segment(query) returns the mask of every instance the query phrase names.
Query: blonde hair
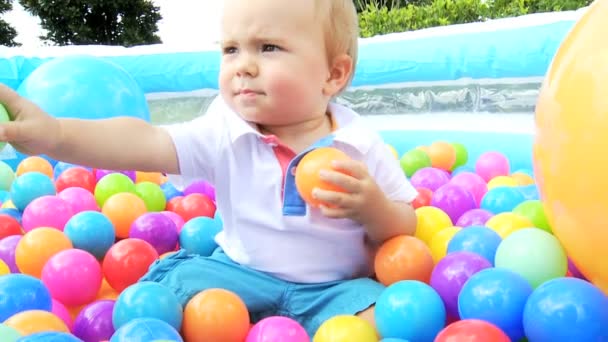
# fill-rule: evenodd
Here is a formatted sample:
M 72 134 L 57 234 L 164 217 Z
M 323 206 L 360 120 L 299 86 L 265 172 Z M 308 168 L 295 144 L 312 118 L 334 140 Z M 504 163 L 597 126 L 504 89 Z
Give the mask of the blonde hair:
M 355 6 L 353 0 L 315 0 L 315 7 L 317 14 L 324 26 L 326 53 L 330 62 L 336 57 L 342 54 L 347 54 L 353 60 L 353 65 L 350 77 L 342 90 L 349 86 L 354 76 L 358 53 L 358 43 L 359 31 L 358 18 Z

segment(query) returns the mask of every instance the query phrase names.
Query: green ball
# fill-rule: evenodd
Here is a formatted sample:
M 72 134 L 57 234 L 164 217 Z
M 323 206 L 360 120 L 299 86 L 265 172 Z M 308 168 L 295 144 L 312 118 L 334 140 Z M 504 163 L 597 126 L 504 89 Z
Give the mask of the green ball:
M 102 208 L 107 199 L 113 195 L 118 193 L 127 192 L 131 193 L 136 194 L 136 190 L 135 185 L 131 179 L 124 174 L 120 173 L 112 173 L 105 176 L 99 180 L 95 188 L 94 194 L 97 204 Z
M 528 219 L 536 227 L 546 231 L 552 234 L 552 229 L 549 223 L 545 213 L 544 208 L 540 200 L 528 200 L 521 203 L 513 209 L 513 213 L 517 214 Z
M 6 342 L 13 342 L 17 341 L 22 337 L 20 333 L 15 329 L 11 327 L 4 324 L 0 324 L 0 340 Z
M 10 191 L 11 186 L 16 177 L 15 173 L 11 167 L 7 164 L 1 161 L 0 162 L 0 190 Z
M 5 107 L 1 104 L 0 105 L 0 123 L 7 122 L 11 121 L 10 120 L 10 117 L 8 112 Z M 6 142 L 0 142 L 0 150 L 1 150 L 6 146 Z
M 495 257 L 495 267 L 500 268 L 506 268 L 519 274 L 529 281 L 534 289 L 545 282 L 558 277 L 564 277 L 567 271 L 568 265 L 567 256 L 564 249 L 557 238 L 553 235 L 543 230 L 536 228 L 525 228 L 514 232 L 505 238 L 501 243 L 497 249 Z
M 465 166 L 468 161 L 468 152 L 466 148 L 463 144 L 459 143 L 451 143 L 451 144 L 455 151 L 456 155 L 456 159 L 452 169 L 453 170 L 461 166 Z
M 427 153 L 422 150 L 418 149 L 412 149 L 404 154 L 400 160 L 400 164 L 402 169 L 405 173 L 407 177 L 411 177 L 414 173 L 420 169 L 431 166 L 431 160 Z
M 146 207 L 149 212 L 159 212 L 164 210 L 166 206 L 166 199 L 165 195 L 160 186 L 154 183 L 150 182 L 143 182 L 135 184 L 136 194 L 144 201 Z

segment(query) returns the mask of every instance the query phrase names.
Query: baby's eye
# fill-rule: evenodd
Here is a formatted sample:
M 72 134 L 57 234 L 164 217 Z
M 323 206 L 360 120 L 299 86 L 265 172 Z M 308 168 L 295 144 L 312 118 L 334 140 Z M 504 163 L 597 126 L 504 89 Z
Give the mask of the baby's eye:
M 264 44 L 262 47 L 262 51 L 265 52 L 270 52 L 279 51 L 281 48 L 279 46 L 272 44 Z
M 237 52 L 237 48 L 236 47 L 228 46 L 223 48 L 223 54 L 233 54 Z

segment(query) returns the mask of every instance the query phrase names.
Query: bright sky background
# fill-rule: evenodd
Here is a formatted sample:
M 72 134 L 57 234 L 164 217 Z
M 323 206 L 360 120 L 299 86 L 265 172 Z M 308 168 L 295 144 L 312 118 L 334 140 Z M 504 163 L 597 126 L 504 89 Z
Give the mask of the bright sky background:
M 222 0 L 152 0 L 160 9 L 163 18 L 159 23 L 159 35 L 165 44 L 176 45 L 192 44 L 194 42 L 205 44 L 217 40 L 219 36 L 219 16 Z M 42 46 L 42 44 L 38 38 L 42 33 L 38 18 L 30 16 L 16 0 L 13 0 L 13 11 L 6 13 L 1 17 L 17 30 L 18 34 L 17 40 L 26 48 Z

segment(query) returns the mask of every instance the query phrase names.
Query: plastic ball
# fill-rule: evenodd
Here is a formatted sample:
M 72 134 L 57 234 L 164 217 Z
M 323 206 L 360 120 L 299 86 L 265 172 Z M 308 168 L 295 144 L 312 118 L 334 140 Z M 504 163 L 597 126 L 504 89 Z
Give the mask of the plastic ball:
M 121 173 L 112 173 L 105 176 L 98 181 L 95 188 L 94 195 L 99 206 L 102 207 L 109 198 L 116 194 L 121 193 L 131 193 L 135 194 L 136 190 L 134 182 L 127 176 Z
M 0 190 L 5 191 L 9 191 L 13 182 L 14 182 L 16 176 L 14 171 L 13 170 L 9 165 L 2 161 L 0 161 Z M 2 147 L 2 142 L 0 142 L 0 150 Z
M 162 211 L 161 213 L 169 218 L 175 223 L 178 234 L 181 232 L 182 228 L 185 223 L 184 219 L 179 215 L 174 212 L 170 211 Z
M 29 172 L 38 172 L 46 175 L 51 179 L 53 179 L 53 167 L 49 161 L 44 158 L 37 156 L 30 156 L 22 160 L 18 165 L 16 171 L 16 175 L 19 176 Z
M 87 252 L 79 249 L 68 249 L 59 252 L 51 257 L 44 266 L 42 272 L 42 280 L 51 293 L 52 297 L 60 301 L 67 306 L 78 306 L 90 303 L 95 299 L 101 287 L 102 279 L 102 272 L 100 264 L 94 256 Z
M 39 227 L 51 227 L 63 231 L 66 223 L 73 215 L 73 211 L 72 207 L 68 202 L 57 196 L 43 196 L 35 199 L 27 206 L 23 212 L 22 221 L 23 229 L 27 232 Z
M 436 338 L 434 342 L 455 342 L 459 341 L 476 342 L 511 342 L 511 340 L 501 329 L 490 323 L 482 320 L 472 319 L 468 319 L 455 322 L 443 329 Z
M 183 194 L 188 195 L 193 193 L 197 193 L 205 195 L 215 202 L 215 191 L 214 187 L 210 184 L 203 180 L 193 182 L 184 189 Z
M 115 238 L 114 228 L 111 221 L 107 217 L 101 213 L 96 211 L 84 211 L 75 215 L 67 222 L 63 233 L 70 239 L 74 247 L 89 252 L 98 259 L 102 259 L 110 247 L 114 244 Z
M 493 230 L 499 234 L 501 238 L 505 238 L 514 232 L 521 229 L 533 227 L 533 224 L 526 218 L 511 212 L 504 212 L 506 213 L 501 213 L 494 216 L 487 221 L 485 225 Z
M 447 183 L 434 191 L 431 201 L 431 205 L 440 209 L 448 215 L 452 222 L 456 222 L 465 212 L 476 208 L 476 202 L 474 196 L 466 189 L 457 185 Z
M 222 227 L 217 220 L 207 217 L 197 217 L 190 220 L 184 224 L 179 235 L 180 248 L 184 249 L 190 254 L 196 254 L 209 257 L 218 246 L 215 241 L 215 237 L 222 229 Z
M 488 181 L 487 186 L 489 190 L 498 187 L 514 187 L 518 186 L 516 180 L 509 176 L 497 176 Z
M 51 312 L 62 320 L 66 325 L 71 332 L 73 325 L 73 320 L 71 314 L 64 304 L 57 300 L 53 298 L 52 301 L 52 307 Z
M 136 176 L 136 181 L 135 179 L 136 184 L 144 182 L 149 182 L 158 185 L 160 185 L 162 181 L 162 177 L 163 177 L 162 173 L 156 172 L 147 172 L 137 171 L 135 172 Z
M 428 246 L 429 246 L 434 262 L 435 263 L 439 262 L 447 253 L 447 248 L 453 236 L 463 228 L 453 226 L 445 228 L 434 234 Z
M 489 151 L 491 152 L 486 152 L 479 156 L 478 160 L 476 162 L 475 167 L 476 173 L 480 176 L 487 182 L 494 178 L 498 176 L 508 176 L 510 173 L 510 164 L 508 158 L 501 153 L 493 151 Z
M 155 213 L 146 213 L 138 217 L 131 225 L 128 237 L 141 239 L 147 242 L 155 248 L 159 255 L 174 250 L 178 242 L 178 235 L 177 228 L 173 220 L 167 216 L 160 213 L 153 212 Z
M 11 273 L 11 271 L 8 265 L 1 259 L 0 260 L 0 276 L 6 275 Z
M 288 317 L 272 316 L 263 319 L 256 323 L 249 332 L 245 342 L 279 342 L 283 341 L 296 342 L 309 342 L 310 338 L 305 329 L 296 321 Z
M 448 173 L 445 171 L 437 168 L 428 167 L 417 170 L 410 179 L 411 184 L 416 188 L 421 187 L 427 188 L 432 191 L 435 191 L 442 186 L 448 183 L 450 179 Z
M 521 203 L 513 209 L 513 213 L 517 214 L 528 219 L 534 226 L 550 233 L 552 233 L 551 227 L 546 217 L 542 202 L 539 200 L 528 200 Z
M 175 342 L 183 342 L 182 338 L 177 330 L 167 323 L 161 320 L 153 318 L 137 318 L 125 324 L 112 335 L 110 342 L 150 341 L 165 340 Z
M 417 197 L 412 202 L 412 207 L 415 209 L 425 206 L 429 206 L 430 205 L 433 194 L 433 192 L 429 189 L 420 187 L 416 189 L 418 193 Z
M 531 185 L 535 184 L 535 181 L 533 177 L 525 173 L 521 172 L 516 172 L 511 174 L 511 178 L 514 179 L 518 186 L 524 186 Z
M 422 282 L 428 282 L 430 278 L 433 267 L 433 259 L 430 249 L 420 240 L 414 237 L 403 235 L 399 235 L 384 242 L 377 251 L 374 261 L 374 267 L 378 281 L 387 286 L 402 280 L 418 280 Z
M 486 182 L 478 175 L 472 172 L 464 171 L 455 175 L 450 179 L 449 183 L 460 187 L 466 190 L 472 194 L 475 200 L 476 205 L 479 205 L 483 197 L 486 193 L 488 189 Z
M 608 340 L 608 332 L 605 328 L 608 324 L 608 297 L 600 289 L 585 281 L 574 278 L 556 278 L 541 285 L 531 294 L 526 303 L 523 315 L 523 322 L 525 331 L 530 341 L 550 341 L 555 342 L 578 341 L 599 341 Z
M 164 193 L 158 184 L 146 181 L 136 183 L 135 188 L 136 192 L 139 197 L 142 198 L 148 211 L 153 212 L 159 212 L 165 209 L 166 205 L 166 199 Z
M 185 307 L 184 312 L 182 331 L 185 340 L 190 341 L 209 341 L 240 342 L 245 340 L 250 328 L 250 318 L 248 310 L 241 298 L 233 292 L 222 289 L 209 289 L 198 293 L 188 301 Z M 224 329 L 227 325 L 231 329 Z
M 447 171 L 451 170 L 454 166 L 456 161 L 456 152 L 452 144 L 446 142 L 440 141 L 434 141 L 428 148 L 428 154 L 431 160 L 431 166 L 443 170 Z
M 486 259 L 492 265 L 494 265 L 496 251 L 502 240 L 498 233 L 489 228 L 482 226 L 472 226 L 458 231 L 452 238 L 448 244 L 447 251 L 448 254 L 459 252 L 470 252 L 478 255 Z
M 115 303 L 112 315 L 113 328 L 118 329 L 134 319 L 139 318 L 155 318 L 163 321 L 169 324 L 177 330 L 181 328 L 183 317 L 183 309 L 176 295 L 167 287 L 161 284 L 147 281 L 143 281 L 134 284 L 126 288 L 119 296 Z
M 42 310 L 51 311 L 52 307 L 52 299 L 49 291 L 40 280 L 28 275 L 20 274 L 10 274 L 0 277 L 0 321 L 4 321 L 17 313 L 29 310 Z
M 480 203 L 480 208 L 484 209 L 495 214 L 506 212 L 510 212 L 521 203 L 525 201 L 525 198 L 518 188 L 512 187 L 495 187 L 497 188 L 490 189 L 483 197 Z
M 20 240 L 15 249 L 15 261 L 21 273 L 28 274 L 40 278 L 42 274 L 42 270 L 44 266 L 51 257 L 61 251 L 73 248 L 71 241 L 64 233 L 54 228 L 37 228 L 26 233 Z
M 157 251 L 150 244 L 143 240 L 128 238 L 117 242 L 111 247 L 106 254 L 102 263 L 103 275 L 110 286 L 117 291 L 121 292 L 129 286 L 136 283 L 148 270 L 151 264 L 159 257 Z
M 74 320 L 73 331 L 74 335 L 85 341 L 101 341 L 110 339 L 115 331 L 112 321 L 112 313 L 116 302 L 112 300 L 100 300 L 89 304 L 82 309 Z
M 476 208 L 468 211 L 462 214 L 456 222 L 455 226 L 464 227 L 484 225 L 490 218 L 495 215 L 490 212 L 483 209 Z
M 12 184 L 10 192 L 12 201 L 17 209 L 23 210 L 35 199 L 44 196 L 51 196 L 56 194 L 56 189 L 54 183 L 48 176 L 38 172 L 29 172 L 17 178 Z
M 431 342 L 444 326 L 446 321 L 446 314 L 445 307 L 441 298 L 437 292 L 427 284 L 413 280 L 405 280 L 393 284 L 385 289 L 378 298 L 375 308 L 375 320 L 378 331 L 385 338 L 392 337 L 415 341 L 427 341 Z
M 22 231 L 21 226 L 17 220 L 12 217 L 8 215 L 0 214 L 0 240 L 8 236 L 15 235 L 21 235 Z
M 546 281 L 555 278 L 565 276 L 568 266 L 566 253 L 557 238 L 543 230 L 535 228 L 525 228 L 517 231 L 511 234 L 503 240 L 496 251 L 495 262 L 496 267 L 506 268 L 519 274 L 529 281 L 534 289 Z
M 524 337 L 522 317 L 525 304 L 532 291 L 532 287 L 526 279 L 514 272 L 507 269 L 497 268 L 489 268 L 480 271 L 471 276 L 462 288 L 458 297 L 458 308 L 461 319 L 479 319 L 492 323 L 505 332 L 513 341 L 517 341 Z
M 57 178 L 55 182 L 56 188 L 58 192 L 59 192 L 67 188 L 74 187 L 82 188 L 92 193 L 95 191 L 96 183 L 96 179 L 92 172 L 82 167 L 71 167 L 62 172 Z
M 65 201 L 70 204 L 72 208 L 72 212 L 75 214 L 79 213 L 83 211 L 101 211 L 94 197 L 94 195 L 85 189 L 77 187 L 71 187 L 63 190 L 56 195 Z
M 343 192 L 344 190 L 336 186 L 321 179 L 320 174 L 321 170 L 335 170 L 332 164 L 333 161 L 350 160 L 349 156 L 343 152 L 335 148 L 329 147 L 321 147 L 313 150 L 307 153 L 300 161 L 295 171 L 295 183 L 298 191 L 303 200 L 313 207 L 320 207 L 323 203 L 314 198 L 312 193 L 315 188 L 331 191 Z
M 73 335 L 69 333 L 56 331 L 43 331 L 45 332 L 40 332 L 25 336 L 15 342 L 83 342 Z
M 8 267 L 11 273 L 19 273 L 19 269 L 16 263 L 15 258 L 15 254 L 16 248 L 18 244 L 22 237 L 22 235 L 13 235 L 4 238 L 0 240 L 0 258 Z
M 167 202 L 177 196 L 183 196 L 183 192 L 182 192 L 175 188 L 175 187 L 172 183 L 168 182 L 164 183 L 160 186 L 160 187 L 164 194 Z
M 186 222 L 196 217 L 214 217 L 216 206 L 214 202 L 208 197 L 204 195 L 195 193 L 185 196 L 175 204 L 173 211 L 181 216 L 184 220 Z
M 456 155 L 456 159 L 452 168 L 452 170 L 466 165 L 468 161 L 468 152 L 466 148 L 463 144 L 455 142 L 451 143 Z
M 147 209 L 144 201 L 135 194 L 127 192 L 117 193 L 106 200 L 101 210 L 103 214 L 109 218 L 114 227 L 116 236 L 119 238 L 125 238 L 129 236 L 129 232 L 132 224 L 136 219 L 147 212 Z
M 359 317 L 352 315 L 337 315 L 323 322 L 313 337 L 312 342 L 340 342 L 344 341 L 355 342 L 377 342 L 378 338 L 377 334 L 373 326 L 365 320 Z
M 119 171 L 104 169 L 94 169 L 93 172 L 98 182 L 103 178 L 107 176 L 107 175 L 116 174 L 122 174 L 126 176 L 134 183 L 136 182 L 136 172 L 134 171 L 126 171 L 128 170 Z
M 422 150 L 416 149 L 412 149 L 403 155 L 400 160 L 400 164 L 402 169 L 407 177 L 411 177 L 419 170 L 425 168 L 431 167 L 431 160 L 428 154 Z
M 12 316 L 3 322 L 4 324 L 13 328 L 23 335 L 30 335 L 36 333 L 54 331 L 68 333 L 70 332 L 65 323 L 58 317 L 49 311 L 41 310 L 25 310 L 27 311 L 22 311 Z
M 15 329 L 6 325 L 2 324 L 0 324 L 0 337 L 2 341 L 11 342 L 17 342 L 22 335 Z
M 417 218 L 417 226 L 415 236 L 427 244 L 429 244 L 434 234 L 443 229 L 453 226 L 453 224 L 449 216 L 439 208 L 429 206 L 425 207 L 421 207 L 415 210 Z

